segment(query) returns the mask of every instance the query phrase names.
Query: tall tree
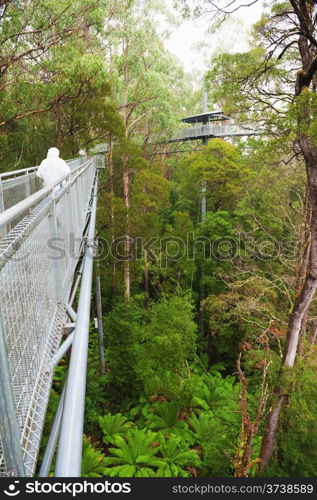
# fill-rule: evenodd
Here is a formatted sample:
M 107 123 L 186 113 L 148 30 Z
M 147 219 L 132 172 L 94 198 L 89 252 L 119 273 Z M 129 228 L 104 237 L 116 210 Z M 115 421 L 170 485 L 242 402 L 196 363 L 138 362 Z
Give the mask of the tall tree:
M 162 7 L 153 2 L 125 0 L 116 14 L 107 38 L 105 40 L 105 49 L 106 59 L 110 61 L 110 80 L 112 84 L 118 110 L 122 116 L 124 127 L 124 140 L 120 143 L 122 178 L 122 192 L 126 213 L 125 236 L 125 250 L 126 258 L 123 263 L 124 295 L 127 301 L 131 295 L 131 265 L 130 254 L 132 238 L 131 217 L 131 186 L 134 175 L 137 171 L 133 154 L 136 150 L 130 143 L 134 142 L 143 148 L 143 153 L 151 155 L 153 144 L 160 141 L 161 136 L 171 134 L 186 102 L 183 97 L 182 90 L 190 88 L 184 77 L 183 72 L 179 65 L 165 49 L 163 45 L 154 23 L 151 18 L 160 11 Z M 152 144 L 148 152 L 148 143 Z
M 107 68 L 101 50 L 100 36 L 104 31 L 104 26 L 112 16 L 115 9 L 111 2 L 97 0 L 88 3 L 81 0 L 71 2 L 67 0 L 57 1 L 35 0 L 31 2 L 18 0 L 1 2 L 0 13 L 0 133 L 3 157 L 8 165 L 21 155 L 26 159 L 26 150 L 34 133 L 37 143 L 40 138 L 39 130 L 45 129 L 46 143 L 49 139 L 58 143 L 66 132 L 71 141 L 65 150 L 67 154 L 92 138 L 91 129 L 87 122 L 85 132 L 82 125 L 85 120 L 90 121 L 87 110 L 96 106 L 97 96 L 99 111 L 102 100 L 111 91 L 107 82 Z M 19 142 L 11 140 L 11 133 L 16 137 L 20 134 Z M 108 110 L 102 104 L 105 116 Z M 46 120 L 40 121 L 45 114 Z M 71 106 L 76 101 L 76 107 Z
M 307 200 L 303 223 L 306 227 L 303 249 L 307 258 L 303 258 L 304 265 L 298 267 L 298 282 L 300 286 L 289 319 L 280 375 L 268 419 L 262 444 L 260 470 L 263 471 L 271 459 L 274 451 L 281 411 L 289 390 L 289 377 L 297 357 L 300 337 L 305 332 L 308 313 L 317 288 L 317 150 L 315 121 L 316 117 L 316 81 L 317 61 L 316 2 L 309 0 L 292 0 L 282 3 L 274 0 L 271 4 L 271 12 L 264 15 L 254 30 L 258 47 L 253 50 L 253 61 L 248 54 L 238 56 L 242 65 L 234 65 L 237 77 L 234 82 L 231 105 L 238 104 L 240 110 L 254 117 L 254 110 L 262 110 L 270 132 L 277 132 L 284 147 L 283 134 L 288 136 L 290 158 L 294 153 L 304 161 L 307 178 Z M 207 5 L 219 16 L 226 16 L 239 7 L 239 2 L 218 3 L 207 0 L 201 4 Z M 217 71 L 215 67 L 210 76 L 215 77 Z M 224 81 L 229 84 L 226 75 Z M 222 73 L 218 63 L 218 71 Z M 232 78 L 232 65 L 230 70 Z

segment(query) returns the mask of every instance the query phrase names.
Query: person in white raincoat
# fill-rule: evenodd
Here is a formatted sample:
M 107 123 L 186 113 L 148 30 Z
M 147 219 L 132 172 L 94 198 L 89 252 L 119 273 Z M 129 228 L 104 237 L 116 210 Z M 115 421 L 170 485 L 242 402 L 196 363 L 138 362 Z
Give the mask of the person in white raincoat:
M 62 178 L 67 174 L 70 173 L 70 168 L 64 160 L 59 157 L 59 150 L 54 147 L 49 149 L 47 154 L 47 158 L 42 161 L 37 171 L 37 176 L 42 180 L 45 187 L 52 185 Z M 54 189 L 54 193 L 59 189 L 60 185 L 58 185 Z

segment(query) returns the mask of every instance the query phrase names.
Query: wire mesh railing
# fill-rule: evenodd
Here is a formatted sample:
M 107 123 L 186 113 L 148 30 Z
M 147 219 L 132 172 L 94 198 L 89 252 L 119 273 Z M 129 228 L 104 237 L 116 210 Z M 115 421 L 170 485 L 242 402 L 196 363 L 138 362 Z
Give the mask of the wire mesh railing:
M 0 317 L 2 326 L 1 331 L 7 353 L 0 352 L 0 356 L 8 358 L 0 361 L 6 363 L 10 384 L 9 388 L 0 385 L 0 391 L 11 391 L 14 413 L 11 417 L 16 421 L 20 434 L 19 438 L 26 475 L 30 476 L 34 474 L 47 405 L 49 397 L 54 369 L 53 359 L 61 341 L 66 318 L 66 304 L 69 297 L 75 269 L 77 264 L 96 174 L 97 162 L 96 158 L 84 158 L 74 165 L 65 185 L 53 193 L 54 187 L 44 188 L 0 214 L 0 230 L 9 226 L 12 220 L 20 219 L 14 226 L 0 241 Z M 0 429 L 0 477 L 11 473 L 6 452 L 7 434 Z
M 21 169 L 9 172 L 1 173 L 0 176 L 0 213 L 16 204 L 42 188 L 42 183 L 36 175 L 36 171 L 38 167 L 30 167 L 32 168 Z M 71 170 L 73 170 L 87 161 L 87 157 L 82 156 L 68 161 L 67 162 Z

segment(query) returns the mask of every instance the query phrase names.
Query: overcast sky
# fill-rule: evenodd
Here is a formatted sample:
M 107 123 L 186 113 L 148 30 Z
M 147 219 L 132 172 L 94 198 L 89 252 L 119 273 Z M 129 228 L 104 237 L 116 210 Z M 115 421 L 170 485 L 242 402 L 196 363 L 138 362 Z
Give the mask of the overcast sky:
M 243 51 L 248 49 L 249 32 L 251 27 L 261 16 L 261 1 L 260 3 L 247 8 L 243 8 L 230 18 L 230 21 L 221 28 L 220 32 L 213 34 L 206 32 L 210 26 L 210 22 L 206 17 L 193 21 L 183 21 L 178 28 L 174 29 L 169 39 L 165 43 L 166 47 L 181 61 L 187 72 L 204 73 L 211 56 L 222 51 L 230 52 L 236 52 Z M 171 11 L 174 11 L 173 6 L 173 0 L 164 0 Z

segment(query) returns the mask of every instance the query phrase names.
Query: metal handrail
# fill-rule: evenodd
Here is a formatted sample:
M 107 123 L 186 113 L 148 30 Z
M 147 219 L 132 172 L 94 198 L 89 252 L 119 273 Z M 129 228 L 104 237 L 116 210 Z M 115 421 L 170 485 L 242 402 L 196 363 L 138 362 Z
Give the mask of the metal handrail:
M 84 163 L 80 165 L 70 172 L 51 185 L 43 188 L 32 195 L 26 198 L 15 205 L 9 208 L 0 214 L 0 228 L 7 225 L 13 220 L 18 217 L 39 202 L 49 195 L 53 193 L 53 190 L 65 180 L 68 180 L 69 178 L 74 176 L 74 178 L 70 180 L 70 184 L 75 180 L 76 176 L 74 174 L 89 167 L 89 166 L 94 159 L 93 158 L 88 160 Z
M 28 173 L 36 171 L 38 168 L 38 166 L 33 166 L 35 167 L 27 167 L 22 169 L 11 171 L 0 173 L 0 179 L 2 179 L 5 177 L 9 177 L 14 175 L 23 174 L 28 174 Z
M 31 172 L 35 172 L 40 167 L 38 166 L 34 166 L 30 167 L 26 167 L 21 169 L 10 171 L 0 173 L 0 180 L 5 177 L 8 177 L 20 174 L 27 174 Z M 66 163 L 70 163 L 79 159 L 83 157 L 77 157 L 70 159 L 66 160 Z
M 80 477 L 81 472 L 82 450 L 82 443 L 84 416 L 88 347 L 91 297 L 93 268 L 93 255 L 89 255 L 94 249 L 97 198 L 98 176 L 96 173 L 96 178 L 86 247 L 79 300 L 70 362 L 68 372 L 64 406 L 62 416 L 59 443 L 56 462 L 55 477 Z

